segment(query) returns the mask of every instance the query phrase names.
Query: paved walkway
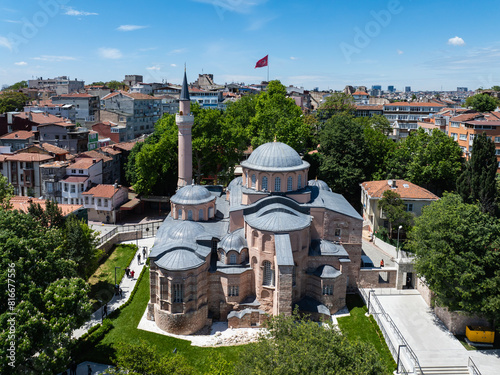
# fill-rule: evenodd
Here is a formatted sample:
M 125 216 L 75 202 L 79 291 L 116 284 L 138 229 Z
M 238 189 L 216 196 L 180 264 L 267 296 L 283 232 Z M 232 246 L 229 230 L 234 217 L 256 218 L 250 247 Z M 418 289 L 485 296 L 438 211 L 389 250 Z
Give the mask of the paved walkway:
M 418 357 L 421 366 L 439 366 L 452 365 L 467 366 L 469 356 L 473 359 L 482 375 L 500 375 L 500 350 L 467 351 L 459 341 L 453 336 L 416 291 L 403 291 L 406 293 L 391 294 L 386 290 L 376 292 L 378 299 L 386 312 L 392 319 Z
M 124 276 L 119 284 L 123 291 L 123 297 L 117 296 L 115 295 L 107 305 L 108 315 L 117 308 L 125 303 L 129 299 L 130 295 L 134 288 L 138 278 L 145 264 L 145 260 L 143 258 L 142 249 L 145 245 L 148 249 L 148 254 L 154 242 L 154 237 L 142 239 L 121 242 L 124 244 L 134 244 L 138 243 L 139 250 L 138 250 L 129 266 L 130 270 L 134 270 L 135 273 L 134 278 L 128 278 Z M 102 318 L 103 308 L 101 308 L 92 314 L 90 320 L 86 322 L 83 326 L 73 332 L 73 338 L 79 338 L 92 327 L 102 322 Z M 141 263 L 138 263 L 137 256 L 139 253 L 141 257 Z

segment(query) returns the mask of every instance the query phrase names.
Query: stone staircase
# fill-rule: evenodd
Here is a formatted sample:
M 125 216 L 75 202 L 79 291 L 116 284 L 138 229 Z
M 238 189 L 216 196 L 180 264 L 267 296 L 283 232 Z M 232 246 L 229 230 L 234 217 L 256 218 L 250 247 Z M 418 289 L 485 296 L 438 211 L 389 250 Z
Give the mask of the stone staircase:
M 421 372 L 418 368 L 414 374 L 421 375 L 471 375 L 467 366 L 427 366 L 425 367 L 421 367 Z

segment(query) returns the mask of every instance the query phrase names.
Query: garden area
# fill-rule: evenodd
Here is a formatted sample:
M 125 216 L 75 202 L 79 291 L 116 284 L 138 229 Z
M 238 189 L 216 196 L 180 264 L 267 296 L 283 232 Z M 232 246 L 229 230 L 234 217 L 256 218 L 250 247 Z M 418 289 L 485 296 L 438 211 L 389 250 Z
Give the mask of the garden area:
M 110 301 L 114 294 L 115 276 L 115 267 L 116 269 L 116 283 L 120 284 L 120 281 L 124 275 L 126 269 L 132 261 L 137 250 L 137 246 L 133 244 L 121 244 L 114 247 L 114 249 L 110 251 L 108 256 L 104 257 L 101 261 L 99 266 L 96 271 L 92 274 L 88 280 L 91 289 L 90 290 L 89 297 L 93 306 L 93 312 L 99 308 L 104 304 Z

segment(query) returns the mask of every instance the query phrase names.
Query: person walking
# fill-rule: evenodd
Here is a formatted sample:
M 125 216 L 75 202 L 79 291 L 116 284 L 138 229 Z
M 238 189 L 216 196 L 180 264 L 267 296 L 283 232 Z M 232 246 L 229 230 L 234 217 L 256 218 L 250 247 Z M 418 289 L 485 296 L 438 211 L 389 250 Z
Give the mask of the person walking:
M 138 254 L 137 255 L 138 264 L 140 264 L 141 260 L 141 256 L 142 255 Z
M 76 375 L 76 371 L 77 367 L 76 363 L 73 359 L 70 365 L 70 375 Z
M 102 316 L 105 317 L 107 317 L 108 314 L 107 309 L 107 305 L 106 303 L 103 307 L 103 312 Z
M 120 298 L 123 298 L 123 291 L 121 287 L 119 289 Z
M 92 375 L 92 369 L 90 364 L 86 365 L 88 366 L 88 375 Z
M 132 269 L 130 273 L 131 275 L 132 280 L 134 277 L 135 271 L 133 270 Z
M 144 246 L 142 252 L 144 261 L 146 259 L 147 249 L 148 248 Z
M 380 266 L 381 268 L 384 267 L 384 262 L 383 258 L 380 262 Z
M 125 271 L 127 278 L 131 277 L 130 276 L 130 269 L 128 266 Z

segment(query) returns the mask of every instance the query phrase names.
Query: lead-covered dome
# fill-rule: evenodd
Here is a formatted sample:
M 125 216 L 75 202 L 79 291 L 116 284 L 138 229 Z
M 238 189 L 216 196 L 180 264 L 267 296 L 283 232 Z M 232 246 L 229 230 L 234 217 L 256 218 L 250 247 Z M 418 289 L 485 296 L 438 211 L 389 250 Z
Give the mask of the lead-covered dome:
M 197 222 L 189 221 L 181 221 L 177 222 L 172 226 L 169 229 L 166 236 L 166 240 L 171 241 L 193 241 L 201 235 L 205 234 L 205 230 L 203 226 Z
M 218 247 L 221 248 L 227 252 L 231 250 L 236 250 L 239 254 L 242 249 L 248 247 L 246 239 L 244 237 L 244 228 L 239 229 L 234 231 L 224 236 L 220 242 L 219 241 Z
M 315 186 L 319 188 L 320 190 L 331 191 L 332 191 L 330 187 L 329 187 L 327 183 L 321 180 L 316 179 L 314 180 L 309 180 L 308 183 L 309 186 Z
M 300 170 L 310 167 L 309 163 L 302 160 L 300 156 L 292 147 L 280 142 L 270 142 L 259 146 L 256 150 L 255 149 L 247 160 L 242 162 L 241 165 L 246 168 L 262 171 L 289 171 Z
M 217 198 L 211 194 L 209 190 L 202 186 L 198 185 L 187 185 L 178 190 L 176 194 L 171 197 L 171 202 L 175 204 L 188 205 L 194 205 L 206 203 L 214 200 Z

